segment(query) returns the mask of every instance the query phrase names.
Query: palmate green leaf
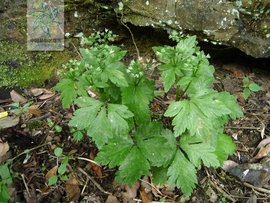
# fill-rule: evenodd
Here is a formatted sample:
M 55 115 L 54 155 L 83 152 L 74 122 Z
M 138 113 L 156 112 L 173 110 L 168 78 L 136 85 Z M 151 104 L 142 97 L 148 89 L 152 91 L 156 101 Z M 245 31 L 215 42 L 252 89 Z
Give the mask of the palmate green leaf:
M 172 59 L 175 55 L 176 51 L 175 53 L 175 48 L 171 46 L 161 46 L 163 47 L 159 46 L 161 47 L 153 47 L 153 49 L 155 53 L 159 58 L 160 61 L 166 64 L 170 64 L 172 60 Z M 163 70 L 162 67 L 161 70 Z
M 198 168 L 201 164 L 202 161 L 204 165 L 208 167 L 219 167 L 220 163 L 215 153 L 215 147 L 211 146 L 210 143 L 205 143 L 203 142 L 195 136 L 189 136 L 185 134 L 186 135 L 181 136 L 180 145 L 181 149 L 186 153 L 191 163 L 193 163 Z
M 229 110 L 230 108 L 231 113 L 229 114 L 230 118 L 234 119 L 239 118 L 243 116 L 243 113 L 240 106 L 238 104 L 236 98 L 232 95 L 231 95 L 227 92 L 220 92 L 215 95 L 217 100 L 221 101 Z
M 172 123 L 174 127 L 175 136 L 179 136 L 187 130 L 188 130 L 190 135 L 198 135 L 202 136 L 208 134 L 214 133 L 220 126 L 218 122 L 222 116 L 230 116 L 233 118 L 238 117 L 242 115 L 241 109 L 234 100 L 236 99 L 227 93 L 221 93 L 213 92 L 199 97 L 195 97 L 188 100 L 183 100 L 178 102 L 174 102 L 170 104 L 167 110 L 164 115 L 170 117 L 174 117 Z
M 161 76 L 163 83 L 164 87 L 164 91 L 167 92 L 169 91 L 172 86 L 175 82 L 175 70 L 172 68 L 171 68 L 167 70 L 162 72 Z
M 123 71 L 118 70 L 120 67 L 122 70 L 123 66 L 123 65 L 119 63 L 120 64 L 111 64 L 110 67 L 106 68 L 105 72 L 108 76 L 109 80 L 114 84 L 119 87 L 127 87 L 128 85 L 128 83 L 124 74 Z
M 172 185 L 176 184 L 177 187 L 182 189 L 181 190 L 186 196 L 190 196 L 197 183 L 197 179 L 195 166 L 188 160 L 180 150 L 179 149 L 176 153 L 172 163 L 169 167 L 168 170 L 167 176 L 169 177 L 168 182 L 171 186 Z
M 122 89 L 122 103 L 128 106 L 130 110 L 134 113 L 136 122 L 139 123 L 143 124 L 149 122 L 151 118 L 151 116 L 149 108 L 149 104 L 152 99 L 153 99 L 154 95 L 154 85 L 153 81 L 152 81 L 142 78 L 138 84 L 134 82 L 129 85 L 129 87 L 123 88 Z
M 75 100 L 77 96 L 76 87 L 76 82 L 70 79 L 62 79 L 54 88 L 54 90 L 59 91 L 61 94 L 62 105 L 64 108 L 68 108 L 71 103 Z
M 101 108 L 102 104 L 103 103 L 99 101 L 89 97 L 83 97 L 78 99 L 77 98 L 76 102 L 80 108 L 74 112 L 74 114 L 72 118 L 69 123 L 69 126 L 75 127 L 79 130 L 86 130 L 91 124 L 97 115 Z
M 190 76 L 185 76 L 181 78 L 177 84 L 178 85 L 180 85 L 185 91 L 187 88 L 186 94 L 190 97 L 198 97 L 203 95 L 208 94 L 214 91 L 211 87 L 212 84 L 214 80 L 212 79 L 214 78 L 205 78 Z
M 134 184 L 136 180 L 140 179 L 142 177 L 140 176 L 148 175 L 149 173 L 150 167 L 149 163 L 142 153 L 138 148 L 139 147 L 134 146 L 121 164 L 119 168 L 119 170 L 116 175 L 116 180 L 127 184 L 130 186 Z
M 111 126 L 117 135 L 118 134 L 123 134 L 127 132 L 128 132 L 129 128 L 128 124 L 126 120 L 134 116 L 132 112 L 128 110 L 128 107 L 124 105 L 114 104 L 108 104 L 108 118 Z
M 76 101 L 76 102 L 80 108 L 74 112 L 74 115 L 70 121 L 69 126 L 77 128 L 79 130 L 86 130 L 88 135 L 93 139 L 98 147 L 101 148 L 104 144 L 108 142 L 109 138 L 116 134 L 125 134 L 130 129 L 126 120 L 134 115 L 130 112 L 126 106 L 118 104 L 108 104 L 107 106 L 103 103 L 99 101 L 89 97 L 82 97 Z
M 221 135 L 218 135 L 217 140 L 215 154 L 216 154 L 218 159 L 220 163 L 221 166 L 226 159 L 227 161 L 228 156 L 233 154 L 235 152 L 236 148 L 236 146 L 233 141 L 232 138 L 227 135 L 223 134 L 219 134 Z
M 107 165 L 111 168 L 118 166 L 124 161 L 126 157 L 129 153 L 131 149 L 134 144 L 132 140 L 129 137 L 125 136 L 117 136 L 112 139 L 109 140 L 111 141 L 100 150 L 95 159 L 97 162 L 103 165 Z
M 151 164 L 151 166 L 161 167 L 162 166 L 166 167 L 171 161 L 171 160 L 175 153 L 176 149 L 176 144 L 175 139 L 172 132 L 169 130 L 162 130 L 160 129 L 160 125 L 155 123 L 152 123 L 147 126 L 143 126 L 137 130 L 135 134 L 135 138 L 137 142 L 137 145 L 140 150 L 146 158 Z M 170 141 L 174 141 L 173 143 Z

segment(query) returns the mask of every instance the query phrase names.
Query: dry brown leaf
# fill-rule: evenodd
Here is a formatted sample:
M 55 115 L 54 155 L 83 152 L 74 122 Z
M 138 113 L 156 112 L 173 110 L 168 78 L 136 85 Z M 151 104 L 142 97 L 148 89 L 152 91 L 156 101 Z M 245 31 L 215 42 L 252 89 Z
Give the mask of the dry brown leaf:
M 135 198 L 136 198 L 138 190 L 140 186 L 140 184 L 137 180 L 136 184 L 135 182 L 132 187 L 130 187 L 127 185 L 125 185 L 125 188 L 126 192 L 122 192 L 123 202 L 125 203 L 129 202 Z
M 5 143 L 0 142 L 0 164 L 2 162 L 3 158 L 3 156 L 4 158 L 9 150 L 9 145 L 6 141 Z
M 47 93 L 40 96 L 39 97 L 40 100 L 46 100 L 51 98 L 55 96 L 55 93 L 49 93 L 47 94 Z
M 34 88 L 30 89 L 30 91 L 31 95 L 37 97 L 35 96 L 39 96 L 44 93 L 44 89 L 42 88 Z
M 49 178 L 56 175 L 57 174 L 58 166 L 57 165 L 55 166 L 49 170 L 45 176 L 46 182 L 48 182 Z
M 102 168 L 99 166 L 95 164 L 91 163 L 89 163 L 91 168 L 96 174 L 99 178 L 102 178 Z M 95 152 L 96 151 L 92 150 L 90 152 L 90 159 L 93 160 L 95 159 Z
M 42 113 L 40 109 L 39 110 L 39 105 L 32 105 L 28 108 L 28 112 L 33 115 L 36 116 L 41 116 Z
M 265 146 L 270 143 L 270 137 L 268 137 L 264 139 L 257 145 L 256 149 L 260 149 L 260 148 Z
M 79 200 L 81 191 L 79 185 L 79 181 L 77 179 L 76 175 L 73 173 L 72 173 L 69 178 L 66 182 L 65 184 L 65 188 L 67 196 L 68 201 L 75 201 L 75 202 Z
M 41 95 L 44 94 L 53 94 L 53 92 L 44 88 L 32 88 L 30 91 L 31 95 L 36 97 Z
M 19 117 L 13 116 L 12 117 L 10 116 L 8 117 L 7 117 L 0 119 L 0 130 L 3 129 L 9 128 L 15 126 L 19 123 L 20 120 Z
M 140 193 L 141 199 L 143 203 L 151 203 L 152 201 L 149 197 L 144 188 L 142 187 L 141 186 Z
M 11 98 L 13 102 L 24 103 L 28 102 L 26 101 L 28 100 L 14 90 L 13 89 L 10 93 Z
M 114 196 L 113 195 L 109 195 L 105 203 L 120 203 L 120 201 Z
M 256 159 L 260 159 L 267 156 L 270 152 L 270 144 L 268 144 L 264 147 L 261 147 L 259 151 L 258 152 L 255 157 L 252 158 L 252 160 Z

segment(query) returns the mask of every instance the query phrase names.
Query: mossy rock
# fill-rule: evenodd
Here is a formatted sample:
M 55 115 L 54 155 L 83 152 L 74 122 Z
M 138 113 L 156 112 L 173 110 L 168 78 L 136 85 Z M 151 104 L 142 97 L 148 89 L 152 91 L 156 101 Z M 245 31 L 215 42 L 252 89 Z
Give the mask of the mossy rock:
M 57 68 L 61 67 L 63 63 L 66 63 L 71 57 L 69 53 L 65 51 L 63 52 L 33 52 L 27 51 L 26 44 L 24 45 L 17 43 L 5 41 L 0 41 L 0 87 L 27 87 L 33 85 L 41 85 L 47 80 L 51 78 Z

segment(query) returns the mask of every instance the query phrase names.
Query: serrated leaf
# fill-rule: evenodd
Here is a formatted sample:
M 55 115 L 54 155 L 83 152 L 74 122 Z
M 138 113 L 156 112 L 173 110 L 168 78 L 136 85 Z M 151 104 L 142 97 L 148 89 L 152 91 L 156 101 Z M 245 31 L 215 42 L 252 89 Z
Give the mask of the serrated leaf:
M 186 159 L 186 158 L 180 150 L 178 150 L 175 155 L 174 159 L 172 163 L 168 169 L 168 173 L 167 174 L 169 178 L 168 181 L 169 184 L 172 185 L 176 184 L 177 187 L 181 189 L 181 190 L 186 196 L 190 196 L 197 183 L 196 169 L 195 168 L 193 164 Z
M 233 97 L 227 93 L 218 93 L 214 92 L 209 94 L 203 95 L 199 97 L 195 97 L 188 100 L 183 100 L 178 102 L 174 102 L 170 104 L 167 110 L 164 115 L 170 117 L 174 117 L 172 123 L 174 127 L 175 136 L 179 136 L 187 130 L 188 130 L 190 135 L 204 135 L 214 133 L 220 125 L 218 121 L 223 116 L 229 115 L 233 118 L 241 116 L 242 112 L 240 108 Z
M 77 95 L 76 88 L 76 82 L 70 79 L 61 79 L 54 88 L 54 90 L 61 92 L 61 95 L 62 105 L 64 108 L 68 108 L 71 103 L 75 100 Z
M 80 131 L 77 131 L 72 134 L 73 135 L 73 139 L 77 142 L 81 141 L 83 138 L 84 134 Z
M 259 86 L 259 85 L 255 83 L 251 83 L 250 85 L 249 83 L 249 89 L 254 92 L 257 92 L 262 90 L 261 86 Z
M 82 108 L 80 108 L 74 112 L 74 114 L 72 118 L 69 123 L 69 126 L 75 127 L 79 130 L 83 130 L 88 129 L 91 124 L 96 117 L 101 108 L 102 104 L 102 103 L 96 100 L 89 97 L 83 97 L 76 100 L 76 103 Z
M 107 117 L 106 112 L 107 111 L 105 107 L 104 108 L 103 106 L 94 119 L 90 124 L 88 127 L 87 131 L 87 135 L 91 137 L 95 142 L 98 148 L 101 148 L 104 144 L 108 142 L 109 138 L 112 138 L 114 134 L 114 132 Z
M 110 123 L 111 127 L 112 127 L 116 134 L 124 134 L 128 132 L 129 131 L 129 127 L 127 122 L 126 119 L 128 119 L 134 116 L 132 112 L 128 110 L 128 107 L 124 105 L 114 104 L 108 104 L 108 119 Z
M 128 83 L 125 76 L 123 72 L 119 70 L 111 68 L 107 68 L 106 71 L 106 72 L 108 75 L 108 77 L 111 81 L 113 83 L 117 86 L 120 87 L 127 87 L 128 85 Z M 118 67 L 119 65 L 119 68 L 123 68 L 124 67 L 119 64 L 111 64 L 111 66 L 115 66 Z
M 243 116 L 243 112 L 242 112 L 241 108 L 237 102 L 236 98 L 232 95 L 231 95 L 227 92 L 220 92 L 216 94 L 217 99 L 223 103 L 229 110 L 230 108 L 231 113 L 229 114 L 230 118 L 234 119 L 239 118 Z
M 115 104 L 107 104 L 107 106 L 101 102 L 92 98 L 88 97 L 82 97 L 75 101 L 81 108 L 75 111 L 73 116 L 69 123 L 70 126 L 75 127 L 79 130 L 86 130 L 88 135 L 93 139 L 100 149 L 108 140 L 110 138 L 114 135 L 127 133 L 129 129 L 129 126 L 126 120 L 130 118 L 134 115 L 128 109 L 125 105 Z
M 236 148 L 236 146 L 233 141 L 232 138 L 227 135 L 223 134 L 219 134 L 221 135 L 218 135 L 217 140 L 215 154 L 216 154 L 218 159 L 220 163 L 221 166 L 226 159 L 227 161 L 228 156 L 233 154 L 235 152 Z
M 116 175 L 116 180 L 127 184 L 130 186 L 136 182 L 136 180 L 140 179 L 142 175 L 147 175 L 149 174 L 150 166 L 148 162 L 139 149 L 135 146 L 134 146 L 121 164 L 119 168 L 119 170 Z
M 151 169 L 152 175 L 152 179 L 154 183 L 158 185 L 158 184 L 163 185 L 167 179 L 167 172 L 168 168 L 158 167 L 152 167 Z
M 134 113 L 135 117 L 137 123 L 146 123 L 150 121 L 150 115 L 149 104 L 152 99 L 153 99 L 154 95 L 154 85 L 153 81 L 147 80 L 142 78 L 138 84 L 134 83 L 130 84 L 130 86 L 126 88 L 122 88 L 122 100 L 123 104 L 127 105 L 132 112 Z
M 111 168 L 118 166 L 124 161 L 126 157 L 129 153 L 133 145 L 134 145 L 132 140 L 130 138 L 121 136 L 122 137 L 116 137 L 110 140 L 110 142 L 101 149 L 94 160 L 103 165 L 107 165 Z
M 215 147 L 212 146 L 208 143 L 198 142 L 198 141 L 195 136 L 182 135 L 180 142 L 180 147 L 184 150 L 188 157 L 191 163 L 193 163 L 196 167 L 200 167 L 202 161 L 204 165 L 208 167 L 219 167 L 220 165 L 219 161 L 215 153 Z
M 175 82 L 175 72 L 173 68 L 171 68 L 167 70 L 162 72 L 161 76 L 163 83 L 164 87 L 164 91 L 167 92 L 169 91 L 172 86 Z
M 180 79 L 177 85 L 180 85 L 185 91 L 186 87 L 187 89 L 186 93 L 191 97 L 198 97 L 213 92 L 213 90 L 211 87 L 211 86 L 213 82 L 213 78 L 208 78 L 189 76 L 185 76 Z
M 169 130 L 165 131 L 157 130 L 159 126 L 152 124 L 147 125 L 149 126 L 144 126 L 135 133 L 135 138 L 137 142 L 138 147 L 146 158 L 148 159 L 151 164 L 151 166 L 161 167 L 162 166 L 166 166 L 170 161 L 174 155 L 175 153 L 176 147 L 176 143 L 172 144 L 168 141 L 172 139 L 168 138 L 171 136 L 175 140 L 172 133 Z

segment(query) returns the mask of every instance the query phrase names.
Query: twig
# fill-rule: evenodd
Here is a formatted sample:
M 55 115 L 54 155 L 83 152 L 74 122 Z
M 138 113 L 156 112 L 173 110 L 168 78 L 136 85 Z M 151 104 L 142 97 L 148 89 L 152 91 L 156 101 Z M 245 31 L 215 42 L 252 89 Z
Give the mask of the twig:
M 82 57 L 80 53 L 76 47 L 73 42 L 70 42 L 74 48 L 80 58 L 82 59 Z
M 211 176 L 206 168 L 205 167 L 205 171 L 208 177 L 208 181 L 210 182 L 210 186 L 211 184 L 218 192 L 222 193 L 223 196 L 229 200 L 233 202 L 237 201 L 233 198 L 233 197 L 221 188 L 215 183 L 211 180 Z
M 237 127 L 233 126 L 225 126 L 225 129 L 243 129 L 254 130 L 258 130 L 261 128 L 257 127 L 251 127 L 247 126 L 249 127 L 241 126 Z
M 98 163 L 90 159 L 82 157 L 76 157 L 77 159 L 87 161 L 93 164 L 100 166 Z
M 258 191 L 264 193 L 270 194 L 270 190 L 264 188 L 258 187 L 256 187 L 248 183 L 245 182 L 243 183 L 244 185 L 245 186 Z
M 221 188 L 217 185 L 211 180 L 209 179 L 210 184 L 219 192 L 222 193 L 223 196 L 233 202 L 237 201 L 228 194 Z
M 111 193 L 104 190 L 100 185 L 100 184 L 97 183 L 92 177 L 88 175 L 89 174 L 82 169 L 83 168 L 78 167 L 78 170 L 86 176 L 98 189 L 102 192 L 106 194 L 111 194 Z
M 23 182 L 27 192 L 28 196 L 31 197 L 31 195 L 29 191 L 29 189 L 25 180 L 24 174 L 20 174 L 22 178 Z
M 161 195 L 163 195 L 162 192 L 159 191 L 155 186 L 148 182 L 142 179 L 140 179 L 140 181 L 145 183 L 152 187 L 154 189 Z
M 19 157 L 30 152 L 42 147 L 48 145 L 52 143 L 49 142 L 47 143 L 45 143 L 41 145 L 39 145 L 30 149 L 27 149 L 25 150 L 21 153 L 17 155 L 11 159 L 9 160 L 12 161 L 13 161 Z
M 37 117 L 35 117 L 28 120 L 30 121 L 36 121 L 45 119 L 51 116 L 51 113 L 49 112 L 41 116 Z
M 140 56 L 140 53 L 136 43 L 135 40 L 134 36 L 130 28 L 124 23 L 123 18 L 123 12 L 122 10 L 121 15 L 120 21 L 123 26 L 126 27 L 130 34 L 132 39 L 132 41 L 135 47 L 137 53 L 138 61 L 141 57 Z
M 81 194 L 82 196 L 88 184 L 89 180 L 88 176 L 85 182 L 84 186 L 81 192 Z

